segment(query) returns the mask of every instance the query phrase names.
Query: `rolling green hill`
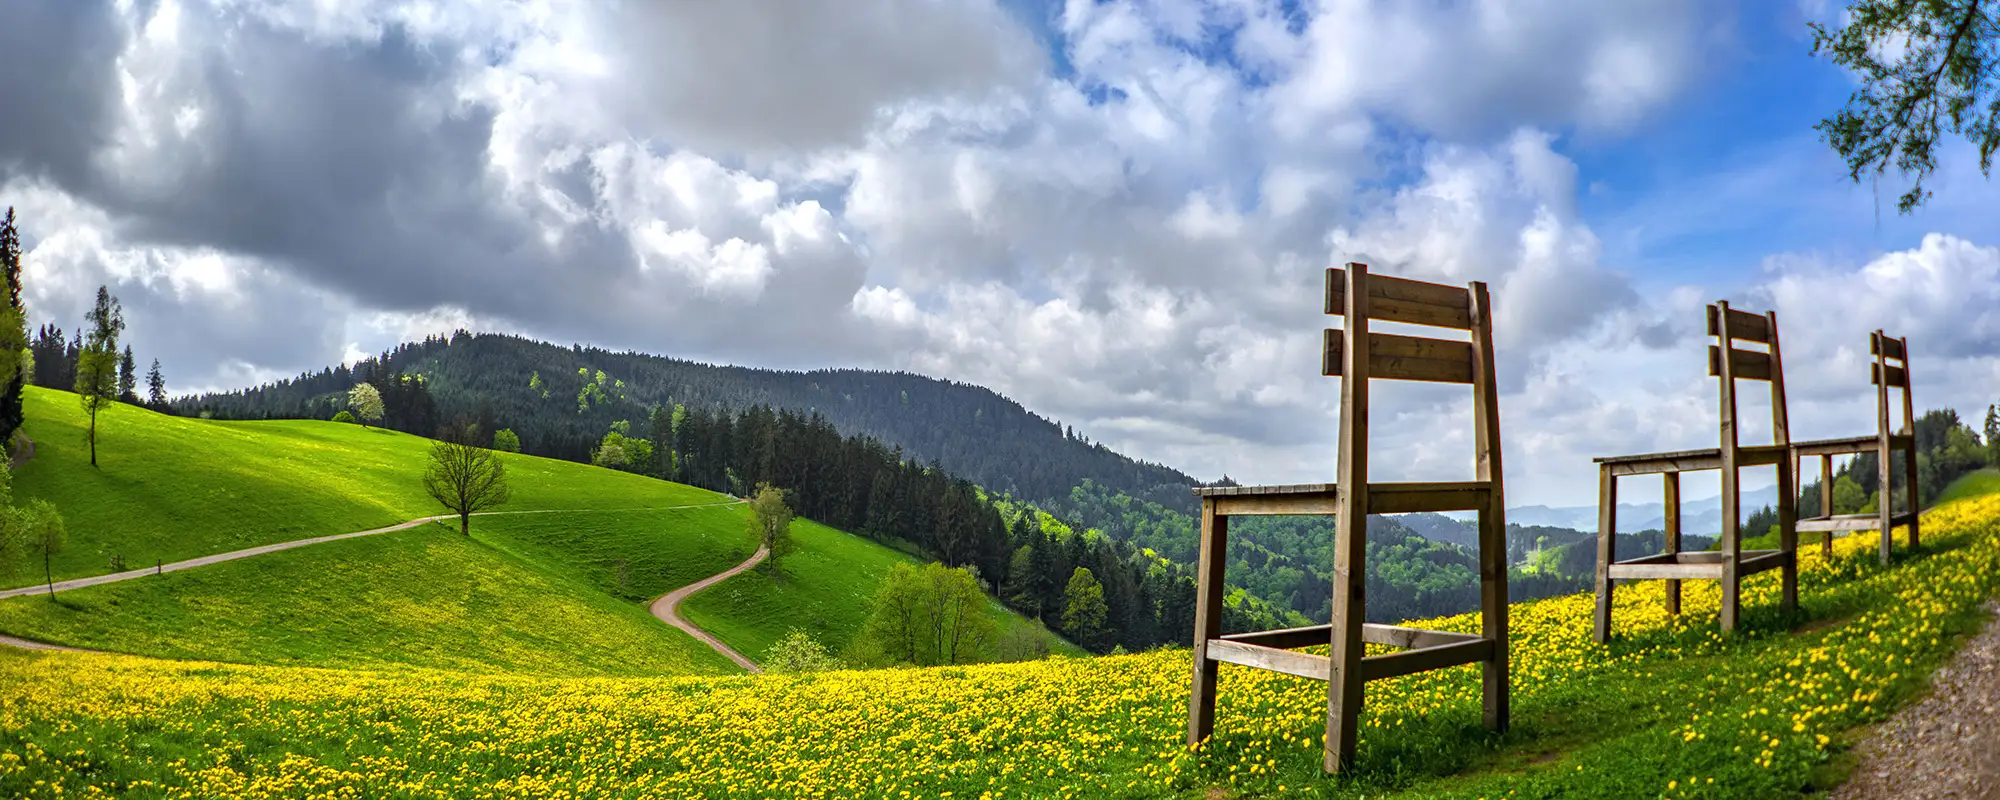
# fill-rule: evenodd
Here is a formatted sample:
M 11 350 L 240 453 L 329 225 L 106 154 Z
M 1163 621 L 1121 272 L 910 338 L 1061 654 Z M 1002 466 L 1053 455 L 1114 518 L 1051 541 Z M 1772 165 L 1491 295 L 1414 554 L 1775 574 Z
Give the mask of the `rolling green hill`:
M 87 421 L 73 393 L 30 387 L 25 390 L 26 432 L 35 441 L 35 454 L 15 475 L 15 499 L 42 498 L 55 503 L 66 521 L 70 543 L 54 562 L 57 579 L 107 573 L 113 554 L 135 567 L 289 540 L 375 528 L 444 511 L 419 485 L 431 440 L 381 429 L 317 421 L 228 422 L 173 417 L 118 403 L 99 413 L 99 467 L 88 466 Z M 503 453 L 512 494 L 505 510 L 643 508 L 727 501 L 726 496 L 688 486 L 552 459 Z M 38 568 L 30 575 L 0 576 L 0 585 L 20 586 L 42 578 Z
M 488 534 L 486 527 L 529 520 L 545 530 L 586 533 L 613 516 L 627 523 L 663 523 L 670 512 L 581 512 L 481 519 L 474 541 L 465 540 L 453 525 L 433 524 L 381 535 L 337 541 L 151 577 L 73 590 L 55 596 L 31 595 L 0 602 L 0 632 L 68 645 L 153 656 L 260 664 L 368 668 L 392 665 L 551 675 L 663 675 L 732 673 L 739 670 L 710 648 L 651 617 L 643 607 L 611 597 L 571 573 L 482 543 L 506 534 Z
M 335 542 L 62 593 L 55 604 L 38 595 L 0 602 L 0 632 L 85 647 L 148 655 L 261 664 L 347 666 L 403 665 L 566 674 L 684 674 L 735 670 L 711 650 L 650 617 L 645 602 L 743 561 L 755 550 L 745 509 L 721 494 L 638 475 L 545 458 L 505 454 L 512 499 L 497 515 L 477 518 L 470 542 L 434 526 Z M 50 499 L 65 517 L 71 541 L 56 561 L 57 578 L 106 573 L 113 553 L 133 567 L 277 542 L 378 527 L 441 512 L 418 483 L 431 441 L 375 428 L 319 421 L 227 422 L 178 418 L 118 404 L 101 414 L 98 468 L 89 466 L 83 432 L 86 420 L 71 394 L 30 388 L 26 402 L 36 453 L 16 475 L 16 497 Z M 910 558 L 875 542 L 801 519 L 794 525 L 800 546 L 778 578 L 743 575 L 712 591 L 729 594 L 688 614 L 754 659 L 795 623 L 838 649 L 865 623 L 869 603 L 890 566 Z M 994 602 L 988 610 L 1003 629 L 1029 625 Z M 33 584 L 40 570 L 22 569 L 2 583 Z

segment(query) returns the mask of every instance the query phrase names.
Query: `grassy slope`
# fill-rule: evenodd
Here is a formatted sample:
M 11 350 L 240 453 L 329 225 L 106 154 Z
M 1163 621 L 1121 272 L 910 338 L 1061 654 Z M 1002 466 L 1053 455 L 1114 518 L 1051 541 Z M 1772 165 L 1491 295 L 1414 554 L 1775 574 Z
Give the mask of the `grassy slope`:
M 379 527 L 442 511 L 419 484 L 430 440 L 385 430 L 319 421 L 224 422 L 172 417 L 117 403 L 99 415 L 99 467 L 88 466 L 87 421 L 73 394 L 34 387 L 26 389 L 26 430 L 36 443 L 36 454 L 15 476 L 16 499 L 45 498 L 55 503 L 66 520 L 70 545 L 54 560 L 57 579 L 109 572 L 108 559 L 116 553 L 136 567 L 280 541 Z M 505 457 L 513 496 L 505 510 L 655 507 L 727 500 L 724 496 L 691 487 L 563 461 L 510 454 Z M 0 577 L 0 585 L 24 585 L 41 579 L 39 568 Z
M 334 542 L 179 572 L 62 593 L 53 601 L 40 595 L 0 601 L 0 631 L 63 644 L 157 656 L 280 665 L 362 667 L 393 665 L 564 675 L 665 675 L 730 673 L 737 670 L 707 646 L 652 619 L 642 607 L 610 597 L 584 582 L 458 535 L 456 527 L 436 524 L 384 535 Z M 610 516 L 658 521 L 663 512 L 581 512 L 494 519 L 530 519 L 552 531 L 586 529 Z M 474 535 L 487 539 L 492 520 L 479 520 Z
M 424 673 L 392 675 L 272 668 L 215 668 L 124 657 L 0 652 L 0 794 L 49 795 L 37 780 L 63 784 L 65 796 L 122 791 L 270 797 L 344 789 L 356 794 L 667 797 L 753 795 L 940 796 L 1234 797 L 1799 797 L 1838 778 L 1856 733 L 1920 691 L 1927 677 L 1985 617 L 1982 607 L 2000 587 L 2000 495 L 1949 503 L 1926 516 L 1927 545 L 1882 569 L 1862 536 L 1840 540 L 1835 560 L 1805 556 L 1799 616 L 1781 620 L 1774 611 L 1775 578 L 1751 579 L 1744 636 L 1716 635 L 1714 586 L 1692 586 L 1682 618 L 1664 616 L 1657 581 L 1620 593 L 1619 640 L 1606 648 L 1589 642 L 1591 596 L 1582 593 L 1513 607 L 1514 730 L 1496 738 L 1479 728 L 1478 671 L 1467 666 L 1370 684 L 1358 772 L 1338 782 L 1318 774 L 1324 684 L 1246 669 L 1224 668 L 1216 737 L 1197 752 L 1183 747 L 1188 666 L 1184 648 L 1122 657 L 952 668 L 711 679 L 533 680 Z M 1421 625 L 1464 631 L 1478 622 L 1462 615 Z
M 801 518 L 793 526 L 795 551 L 785 558 L 777 575 L 759 569 L 744 573 L 689 598 L 682 606 L 685 617 L 753 660 L 761 659 L 775 642 L 796 626 L 838 654 L 855 639 L 866 621 L 875 591 L 896 563 L 916 563 L 914 558 L 870 541 Z M 988 613 L 1003 630 L 1032 623 L 989 600 Z M 1057 638 L 1052 649 L 1069 655 L 1082 651 Z
M 579 515 L 525 515 L 481 520 L 474 536 L 552 574 L 560 574 L 627 601 L 646 603 L 672 590 L 720 572 L 750 557 L 756 545 L 747 528 L 747 506 L 739 505 L 648 511 L 611 512 Z M 549 524 L 548 516 L 562 516 L 562 525 Z

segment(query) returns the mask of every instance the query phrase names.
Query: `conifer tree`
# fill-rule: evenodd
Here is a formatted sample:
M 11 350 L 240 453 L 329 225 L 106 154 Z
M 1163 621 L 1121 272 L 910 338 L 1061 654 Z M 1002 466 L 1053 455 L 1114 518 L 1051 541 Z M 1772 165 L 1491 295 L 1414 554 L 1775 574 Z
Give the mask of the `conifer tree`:
M 118 398 L 118 336 L 125 326 L 119 301 L 108 292 L 108 287 L 100 286 L 93 309 L 87 316 L 91 331 L 80 352 L 74 389 L 90 419 L 89 428 L 90 457 L 92 466 L 96 466 L 97 424 L 99 413 Z

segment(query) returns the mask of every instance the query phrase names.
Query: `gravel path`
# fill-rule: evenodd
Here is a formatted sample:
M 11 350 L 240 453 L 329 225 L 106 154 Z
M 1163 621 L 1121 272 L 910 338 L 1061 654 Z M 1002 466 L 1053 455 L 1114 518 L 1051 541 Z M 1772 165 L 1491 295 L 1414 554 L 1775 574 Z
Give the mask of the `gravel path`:
M 705 643 L 749 672 L 759 674 L 764 671 L 758 665 L 731 648 L 710 634 L 679 615 L 679 604 L 689 596 L 754 567 L 767 557 L 768 549 L 760 545 L 759 549 L 747 560 L 723 572 L 671 592 L 652 602 L 650 609 L 654 616 Z
M 2000 800 L 2000 619 L 1996 619 L 1933 676 L 1930 696 L 1894 715 L 1856 748 L 1861 760 L 1850 781 L 1832 793 L 1833 800 L 1976 800 Z M 2000 615 L 2000 600 L 1988 606 Z

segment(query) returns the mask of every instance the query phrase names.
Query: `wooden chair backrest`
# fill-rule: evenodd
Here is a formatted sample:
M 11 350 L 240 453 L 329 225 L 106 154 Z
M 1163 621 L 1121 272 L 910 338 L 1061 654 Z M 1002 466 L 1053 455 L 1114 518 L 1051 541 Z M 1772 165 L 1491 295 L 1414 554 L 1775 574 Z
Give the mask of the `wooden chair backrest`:
M 1323 375 L 1344 377 L 1342 401 L 1339 486 L 1365 486 L 1369 381 L 1379 379 L 1470 384 L 1473 391 L 1477 480 L 1491 481 L 1496 495 L 1500 491 L 1501 469 L 1490 300 L 1485 283 L 1474 281 L 1464 288 L 1369 273 L 1365 264 L 1350 263 L 1344 268 L 1327 268 L 1325 314 L 1344 317 L 1344 327 L 1324 331 Z M 1368 328 L 1371 319 L 1468 331 L 1470 341 L 1375 333 Z
M 1890 432 L 1890 420 L 1889 389 L 1893 387 L 1902 389 L 1902 409 L 1903 425 L 1899 433 L 1914 434 L 1913 400 L 1911 396 L 1907 339 L 1888 337 L 1880 328 L 1871 334 L 1870 351 L 1874 359 L 1871 369 L 1871 383 L 1877 387 L 1879 420 L 1882 435 L 1886 437 Z
M 1732 452 L 1741 445 L 1737 424 L 1736 380 L 1763 380 L 1770 384 L 1773 421 L 1773 445 L 1790 445 L 1788 422 L 1777 321 L 1775 310 L 1760 315 L 1730 308 L 1727 301 L 1720 301 L 1707 307 L 1708 334 L 1718 342 L 1708 347 L 1709 375 L 1720 378 L 1721 447 Z M 1762 343 L 1768 347 L 1764 351 L 1741 349 L 1734 344 L 1739 341 Z

